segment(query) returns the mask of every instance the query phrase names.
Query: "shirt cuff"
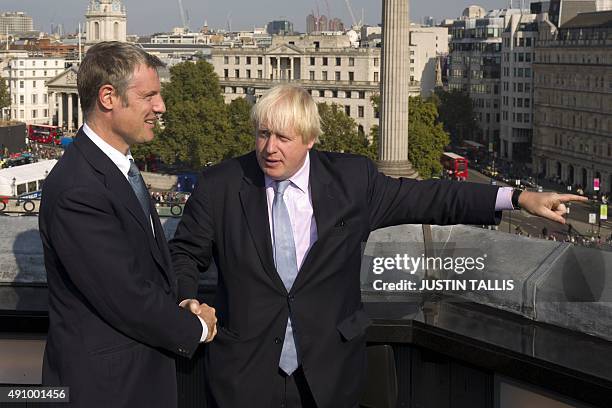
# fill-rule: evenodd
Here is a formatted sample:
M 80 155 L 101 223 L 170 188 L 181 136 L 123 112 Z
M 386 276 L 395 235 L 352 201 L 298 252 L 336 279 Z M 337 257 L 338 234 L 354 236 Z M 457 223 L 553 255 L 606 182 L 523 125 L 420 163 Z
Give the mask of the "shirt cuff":
M 196 315 L 200 321 L 200 322 L 202 326 L 202 334 L 200 339 L 200 343 L 201 343 L 205 342 L 208 336 L 208 328 L 205 322 L 201 317 Z
M 498 189 L 495 206 L 495 211 L 510 210 L 514 210 L 512 203 L 512 195 L 514 189 L 511 187 L 501 187 Z
M 205 342 L 208 336 L 208 328 L 205 322 L 200 316 L 196 315 L 198 318 L 202 326 L 202 332 L 200 340 L 200 343 Z M 179 307 L 184 307 L 185 304 L 192 299 L 185 299 L 179 303 Z

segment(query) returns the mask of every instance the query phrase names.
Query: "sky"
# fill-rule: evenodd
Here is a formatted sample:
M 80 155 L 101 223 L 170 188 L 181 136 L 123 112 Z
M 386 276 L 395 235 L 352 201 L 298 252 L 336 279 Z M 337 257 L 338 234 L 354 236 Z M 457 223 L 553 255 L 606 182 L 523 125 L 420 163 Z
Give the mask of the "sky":
M 255 27 L 263 27 L 267 21 L 283 18 L 293 22 L 296 31 L 305 31 L 306 16 L 313 11 L 317 14 L 317 3 L 320 14 L 328 14 L 328 5 L 332 16 L 338 17 L 348 26 L 352 20 L 344 0 L 182 0 L 184 8 L 189 15 L 190 27 L 195 32 L 207 21 L 210 28 L 226 28 L 229 19 L 233 30 L 251 29 Z M 83 22 L 85 12 L 90 0 L 0 0 L 0 11 L 23 11 L 33 17 L 35 29 L 49 32 L 52 24 L 63 24 L 66 32 L 75 32 L 79 22 Z M 122 0 L 128 11 L 128 34 L 147 34 L 170 31 L 174 27 L 182 25 L 179 11 L 178 0 Z M 487 10 L 508 7 L 510 0 L 411 0 L 411 21 L 420 22 L 424 16 L 434 16 L 438 21 L 443 18 L 457 18 L 465 7 L 474 4 L 480 5 Z M 350 0 L 356 19 L 360 21 L 363 8 L 365 24 L 375 25 L 380 23 L 382 4 L 381 0 Z M 515 7 L 519 6 L 520 0 L 515 0 Z

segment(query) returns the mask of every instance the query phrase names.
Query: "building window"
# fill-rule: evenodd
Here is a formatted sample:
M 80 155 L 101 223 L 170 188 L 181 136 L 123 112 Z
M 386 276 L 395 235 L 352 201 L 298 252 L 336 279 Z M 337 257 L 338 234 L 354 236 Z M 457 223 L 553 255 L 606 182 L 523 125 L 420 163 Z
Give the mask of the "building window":
M 20 95 L 19 98 L 19 102 L 20 100 L 19 104 L 22 105 L 25 103 L 24 97 L 25 99 L 24 95 Z
M 263 63 L 263 57 L 258 57 L 258 65 L 262 65 Z
M 354 81 L 354 72 L 350 72 L 348 73 L 349 77 L 349 81 Z
M 359 91 L 359 99 L 365 99 L 365 91 Z
M 32 119 L 36 119 L 37 117 L 37 111 L 38 110 L 34 109 L 31 111 L 31 115 Z
M 235 78 L 240 78 L 240 72 L 237 68 L 235 71 Z
M 263 77 L 263 72 L 262 70 L 258 70 L 257 73 L 257 75 L 258 79 L 262 79 Z
M 336 57 L 335 60 L 335 65 L 337 66 L 341 66 L 341 59 L 340 57 Z
M 374 58 L 374 67 L 378 67 L 379 65 L 379 58 Z
M 358 117 L 360 118 L 364 118 L 364 106 L 358 106 Z
M 316 58 L 315 57 L 311 57 L 309 58 L 310 62 L 310 65 L 313 66 L 314 66 L 316 62 Z
M 345 110 L 345 114 L 348 116 L 352 115 L 351 114 L 351 107 L 349 105 L 345 105 L 344 110 Z
M 374 72 L 374 82 L 378 82 L 379 80 L 379 72 Z
M 335 71 L 335 79 L 336 81 L 340 81 L 341 79 L 341 73 L 337 71 L 336 73 Z
M 235 59 L 235 65 L 239 65 L 240 63 L 240 58 L 239 56 L 235 56 L 234 61 Z
M 355 59 L 354 57 L 353 57 L 349 57 L 349 61 L 348 65 L 352 67 L 353 65 L 354 67 Z
M 19 76 L 23 76 L 22 77 L 24 76 L 24 71 L 19 71 Z
M 246 76 L 249 80 L 251 77 L 251 71 L 252 70 L 248 69 L 246 71 Z
M 315 71 L 309 71 L 309 79 L 313 81 L 315 80 Z
M 337 90 L 333 90 L 332 93 L 332 97 L 334 98 L 338 98 L 338 92 Z
M 33 88 L 36 88 L 37 84 L 37 81 L 32 81 L 32 84 Z
M 36 105 L 38 101 L 37 102 L 38 97 L 37 99 L 37 94 L 32 94 L 32 104 L 35 105 Z
M 228 78 L 229 76 L 229 71 L 228 69 L 224 69 L 224 78 Z
M 251 58 L 252 57 L 248 56 L 246 58 L 246 63 L 247 65 L 251 65 Z M 250 79 L 250 76 L 249 77 Z
M 323 81 L 327 81 L 328 79 L 328 75 L 327 71 L 323 71 L 322 74 L 322 79 Z
M 327 66 L 328 64 L 328 59 L 327 57 L 323 57 L 322 60 L 322 64 L 323 66 Z
M 48 110 L 46 109 L 43 110 L 44 116 L 44 117 L 48 117 Z

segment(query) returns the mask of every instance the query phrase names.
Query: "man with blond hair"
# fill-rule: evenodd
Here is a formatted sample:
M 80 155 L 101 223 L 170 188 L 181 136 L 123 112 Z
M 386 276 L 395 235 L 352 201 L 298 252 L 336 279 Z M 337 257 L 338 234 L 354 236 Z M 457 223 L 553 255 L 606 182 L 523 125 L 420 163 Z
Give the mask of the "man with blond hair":
M 317 106 L 307 91 L 293 85 L 281 85 L 270 90 L 253 108 L 252 119 L 255 131 L 255 151 L 206 169 L 188 203 L 171 245 L 172 257 L 178 279 L 179 299 L 193 299 L 197 293 L 198 270 L 208 268 L 213 258 L 219 271 L 215 304 L 219 321 L 218 335 L 206 352 L 207 375 L 213 402 L 221 408 L 315 407 L 326 408 L 356 407 L 366 365 L 365 331 L 370 322 L 361 305 L 359 272 L 362 252 L 361 245 L 375 229 L 398 224 L 491 224 L 500 222 L 500 209 L 513 209 L 512 199 L 529 211 L 563 222 L 564 202 L 573 197 L 553 194 L 516 193 L 494 186 L 446 181 L 420 181 L 390 178 L 378 172 L 373 162 L 361 156 L 315 151 L 313 147 L 321 132 Z

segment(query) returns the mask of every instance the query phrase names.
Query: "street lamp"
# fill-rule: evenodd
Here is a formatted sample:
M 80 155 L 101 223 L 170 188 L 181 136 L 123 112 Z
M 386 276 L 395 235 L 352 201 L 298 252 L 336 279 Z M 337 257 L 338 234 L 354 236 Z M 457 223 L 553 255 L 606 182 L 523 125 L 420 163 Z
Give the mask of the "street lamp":
M 13 195 L 15 197 L 17 196 L 16 189 L 16 177 L 13 177 L 12 181 Z

